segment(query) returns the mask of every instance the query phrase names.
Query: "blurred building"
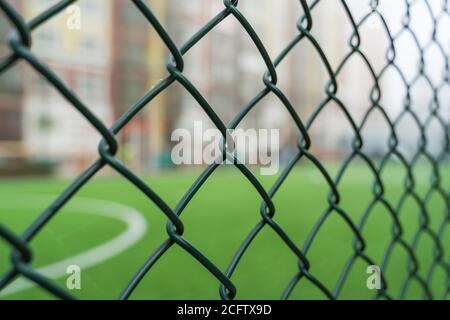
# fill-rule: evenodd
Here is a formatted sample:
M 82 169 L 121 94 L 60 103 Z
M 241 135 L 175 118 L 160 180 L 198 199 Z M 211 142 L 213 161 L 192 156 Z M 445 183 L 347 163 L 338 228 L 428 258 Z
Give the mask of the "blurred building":
M 76 2 L 81 14 L 80 29 L 68 28 L 67 21 L 73 11 L 62 12 L 41 26 L 33 32 L 33 53 L 55 73 L 81 100 L 95 115 L 109 126 L 143 96 L 154 82 L 157 71 L 163 68 L 162 64 L 157 66 L 148 56 L 150 42 L 155 52 L 160 43 L 154 41 L 150 33 L 150 25 L 131 2 L 123 0 L 112 1 L 104 0 L 93 1 L 83 0 Z M 97 147 L 101 137 L 93 128 L 61 95 L 51 84 L 30 67 L 22 65 L 11 68 L 0 77 L 1 102 L 0 145 L 0 155 L 1 159 L 12 158 L 22 160 L 21 170 L 27 172 L 26 167 L 33 166 L 44 168 L 54 167 L 61 173 L 78 172 L 87 166 L 97 155 Z M 150 135 L 149 111 L 143 110 L 119 135 L 121 158 L 132 166 L 144 167 L 152 164 L 152 154 L 157 154 L 160 150 L 150 150 L 150 138 L 158 135 Z M 27 19 L 34 17 L 58 1 L 52 0 L 23 1 L 21 7 L 16 7 Z M 1 19 L 0 27 L 5 33 L 10 30 L 5 19 Z M 158 117 L 152 117 L 153 122 L 159 122 Z M 6 166 L 11 169 L 11 160 Z M 163 61 L 164 57 L 158 57 L 158 61 Z M 161 54 L 166 54 L 160 49 Z
M 226 125 L 265 87 L 262 77 L 267 68 L 254 43 L 234 16 L 230 15 L 210 32 L 185 55 L 185 74 L 207 100 Z M 260 0 L 256 11 L 254 2 L 244 1 L 239 3 L 239 8 L 257 32 L 273 59 L 291 39 L 295 26 L 293 9 L 298 7 L 298 3 L 279 1 Z M 168 30 L 178 44 L 184 43 L 225 7 L 221 1 L 206 1 L 197 0 L 188 2 L 181 0 L 167 1 L 169 8 L 167 23 Z M 203 121 L 205 128 L 214 126 L 200 106 L 184 88 L 177 86 L 175 94 L 170 95 L 168 108 L 176 108 L 174 119 L 169 127 L 177 127 L 193 130 L 194 121 Z M 271 99 L 263 99 L 255 110 L 242 121 L 241 128 L 287 128 L 292 126 L 281 104 Z M 298 90 L 291 78 L 295 70 L 284 65 L 279 67 L 279 85 L 287 92 Z M 281 132 L 282 140 L 288 139 L 292 134 L 288 129 Z M 197 145 L 196 148 L 202 148 L 202 145 Z M 257 152 L 257 145 L 253 151 Z M 291 20 L 293 24 L 286 23 Z
M 169 51 L 154 29 L 130 0 L 81 0 L 76 2 L 81 12 L 81 29 L 71 29 L 66 25 L 71 11 L 62 12 L 33 31 L 33 52 L 58 75 L 103 122 L 110 125 L 125 113 L 161 79 L 167 76 L 166 64 Z M 0 76 L 0 168 L 27 167 L 56 168 L 60 173 L 79 172 L 98 156 L 97 147 L 101 137 L 83 117 L 44 79 L 25 63 L 21 62 Z M 230 15 L 206 35 L 184 55 L 185 67 L 183 74 L 202 94 L 226 125 L 264 88 L 262 77 L 267 68 L 254 43 L 235 17 Z M 170 166 L 171 134 L 175 128 L 193 129 L 194 121 L 203 121 L 205 128 L 213 126 L 206 114 L 188 91 L 176 82 L 143 108 L 118 135 L 120 145 L 118 157 L 134 170 L 146 171 L 155 167 Z M 306 122 L 326 96 L 326 87 L 329 77 L 317 50 L 305 37 L 286 57 L 277 68 L 279 88 L 287 97 L 302 120 Z M 298 1 L 255 0 L 239 2 L 238 8 L 253 27 L 273 60 L 298 33 L 296 22 L 303 13 Z M 146 2 L 179 48 L 219 12 L 224 9 L 223 1 L 197 0 L 154 0 Z M 311 31 L 335 71 L 350 49 L 348 41 L 353 31 L 341 2 L 319 2 L 312 12 L 314 25 Z M 334 103 L 329 103 L 310 129 L 314 153 L 330 159 L 340 158 L 352 148 L 353 131 L 342 110 Z M 338 77 L 338 96 L 358 125 L 371 105 L 370 92 L 374 84 L 370 71 L 356 54 L 348 61 Z M 242 121 L 240 128 L 255 128 L 280 129 L 280 148 L 288 148 L 295 140 L 296 129 L 293 120 L 277 97 L 270 92 Z M 385 63 L 385 55 L 388 49 L 387 36 L 380 27 L 380 21 L 373 21 L 358 28 L 362 38 L 361 49 L 368 57 L 377 73 Z M 389 130 L 380 114 L 374 113 L 362 134 L 367 152 L 374 155 L 383 153 L 387 145 Z M 403 108 L 404 84 L 392 74 L 380 81 L 383 93 L 382 104 L 392 118 Z M 397 63 L 404 70 L 417 71 L 417 47 L 397 40 Z M 30 19 L 58 1 L 54 0 L 17 1 L 13 3 L 26 19 Z M 421 83 L 414 86 L 413 104 L 422 118 L 428 115 L 429 85 Z M 356 22 L 371 9 L 367 3 L 357 0 L 347 2 Z M 400 22 L 404 4 L 390 4 L 384 1 L 389 22 Z M 405 130 L 401 146 L 409 145 L 412 153 L 417 144 L 417 130 Z M 428 61 L 443 59 L 436 54 L 427 57 L 427 74 L 443 70 Z M 428 22 L 416 17 L 414 31 L 418 34 Z M 0 33 L 4 39 L 9 27 L 5 19 L 0 19 Z M 437 125 L 431 134 L 435 136 L 442 135 Z M 2 56 L 9 52 L 3 39 Z M 435 142 L 438 150 L 441 139 L 428 139 Z M 436 84 L 442 78 L 436 74 Z
M 53 71 L 81 100 L 98 117 L 107 123 L 111 123 L 113 115 L 111 89 L 111 66 L 112 62 L 111 43 L 112 22 L 111 17 L 111 1 L 82 1 L 78 3 L 81 15 L 81 29 L 70 29 L 66 23 L 72 13 L 67 11 L 48 21 L 33 32 L 33 53 Z M 27 67 L 24 72 L 23 122 L 23 143 L 29 158 L 42 163 L 54 163 L 61 172 L 79 171 L 92 161 L 100 136 L 72 105 L 68 103 L 52 85 L 31 68 Z M 39 0 L 24 2 L 23 13 L 25 17 L 34 17 L 56 1 Z
M 116 120 L 121 116 L 144 95 L 148 87 L 149 70 L 148 66 L 147 49 L 149 39 L 150 29 L 149 24 L 130 1 L 121 1 L 110 1 L 113 8 L 113 13 L 112 18 L 114 22 L 111 30 L 113 35 L 112 40 L 112 62 L 111 66 L 112 74 L 111 82 L 112 86 L 112 103 Z M 131 123 L 124 128 L 119 136 L 121 147 L 119 151 L 123 161 L 132 166 L 136 167 L 149 162 L 149 137 L 148 114 L 145 109 L 139 113 L 132 121 Z
M 22 125 L 21 121 L 23 115 L 22 98 L 23 94 L 22 75 L 18 69 L 14 68 L 4 73 L 0 79 L 0 141 L 0 172 L 6 171 L 6 167 L 12 163 L 16 163 L 18 159 L 24 158 L 25 151 L 22 142 L 23 138 Z M 0 23 L 0 35 L 1 39 L 6 39 L 9 28 L 8 21 L 1 16 Z M 10 53 L 6 46 L 2 45 L 0 48 L 0 56 L 4 57 Z M 16 6 L 19 10 L 21 2 L 16 2 Z

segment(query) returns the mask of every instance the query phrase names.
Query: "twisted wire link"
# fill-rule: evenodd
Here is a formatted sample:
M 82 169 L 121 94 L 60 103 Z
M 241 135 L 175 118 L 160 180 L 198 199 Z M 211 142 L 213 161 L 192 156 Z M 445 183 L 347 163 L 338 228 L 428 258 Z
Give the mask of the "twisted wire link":
M 12 67 L 20 60 L 27 62 L 34 70 L 45 78 L 102 136 L 98 148 L 99 158 L 93 163 L 19 236 L 0 224 L 0 235 L 11 247 L 12 268 L 0 278 L 0 292 L 18 276 L 24 276 L 58 298 L 69 299 L 77 298 L 31 267 L 33 257 L 29 244 L 33 239 L 76 193 L 105 167 L 110 167 L 131 183 L 153 203 L 167 219 L 167 238 L 145 261 L 121 293 L 118 299 L 128 299 L 141 281 L 164 254 L 175 245 L 183 249 L 217 279 L 221 299 L 234 299 L 239 290 L 233 282 L 233 275 L 241 260 L 263 229 L 269 228 L 282 240 L 284 245 L 298 260 L 298 270 L 282 294 L 281 299 L 288 299 L 295 288 L 306 280 L 320 291 L 328 299 L 338 299 L 354 264 L 360 260 L 368 265 L 377 265 L 376 261 L 367 254 L 367 244 L 363 234 L 366 223 L 377 205 L 382 204 L 391 219 L 391 236 L 380 264 L 382 272 L 382 287 L 373 298 L 405 298 L 413 280 L 420 284 L 425 299 L 447 298 L 449 293 L 450 271 L 446 255 L 448 248 L 444 242 L 445 233 L 450 221 L 450 195 L 442 180 L 442 168 L 450 153 L 450 124 L 444 113 L 447 106 L 440 95 L 449 89 L 449 73 L 448 48 L 438 37 L 441 22 L 450 16 L 448 0 L 442 0 L 442 9 L 436 13 L 428 0 L 404 0 L 405 10 L 400 30 L 394 33 L 380 8 L 380 0 L 369 1 L 370 11 L 360 19 L 356 19 L 350 8 L 347 0 L 339 0 L 339 6 L 344 12 L 352 31 L 347 45 L 348 51 L 334 69 L 318 39 L 314 35 L 314 20 L 312 14 L 323 0 L 315 0 L 309 4 L 306 0 L 296 0 L 302 13 L 297 22 L 297 33 L 273 61 L 251 23 L 239 8 L 238 0 L 223 0 L 224 8 L 194 33 L 182 46 L 178 47 L 149 5 L 142 0 L 130 0 L 155 31 L 170 53 L 166 66 L 168 74 L 133 105 L 109 128 L 91 112 L 90 108 L 47 66 L 32 53 L 32 32 L 77 0 L 61 0 L 28 22 L 5 0 L 0 0 L 0 8 L 13 27 L 8 42 L 11 53 L 0 59 L 0 74 Z M 124 127 L 158 96 L 174 83 L 178 83 L 189 94 L 221 133 L 224 142 L 227 138 L 227 129 L 235 129 L 250 112 L 257 108 L 266 96 L 274 95 L 288 113 L 297 133 L 296 152 L 269 190 L 265 189 L 255 175 L 223 143 L 222 158 L 229 159 L 259 194 L 262 202 L 259 209 L 261 217 L 237 250 L 225 272 L 183 235 L 185 228 L 180 216 L 204 184 L 221 164 L 216 161 L 202 172 L 173 209 L 147 184 L 115 156 L 120 148 L 116 138 Z M 230 123 L 225 124 L 205 97 L 184 72 L 185 62 L 183 56 L 199 43 L 204 37 L 221 23 L 225 18 L 234 19 L 250 38 L 266 69 L 262 77 L 261 89 L 235 116 Z M 308 161 L 320 172 L 329 190 L 326 200 L 327 206 L 313 226 L 302 247 L 294 241 L 275 219 L 277 211 L 272 199 L 301 159 Z M 294 49 L 308 42 L 325 68 L 328 78 L 323 97 L 306 122 L 278 84 L 278 66 Z M 334 288 L 329 288 L 312 270 L 308 253 L 324 223 L 332 216 L 336 216 L 344 222 L 353 237 L 352 253 L 345 265 Z M 353 133 L 351 148 L 334 178 L 311 148 L 314 143 L 310 131 L 311 127 L 331 104 L 336 104 Z M 372 85 L 367 108 L 361 121 L 357 122 L 340 95 L 337 79 L 352 59 L 360 59 L 369 72 Z M 372 197 L 356 222 L 341 202 L 339 187 L 345 174 L 351 174 L 350 164 L 357 159 L 361 160 L 374 178 L 371 191 Z M 383 64 L 378 73 L 361 45 L 362 37 L 360 31 L 369 20 L 375 17 L 381 21 L 381 30 L 389 41 Z M 374 112 L 380 113 L 389 131 L 388 148 L 378 163 L 364 152 L 363 131 Z M 406 92 L 402 110 L 394 117 L 390 116 L 382 100 L 381 84 L 390 69 L 397 73 Z M 398 297 L 389 291 L 389 283 L 384 274 L 391 260 L 393 249 L 398 246 L 407 254 L 407 274 Z M 389 162 L 395 158 L 406 171 L 403 191 L 397 204 L 386 197 L 382 175 Z M 408 34 L 415 44 L 420 60 L 415 74 L 409 81 L 397 59 L 397 42 Z M 412 17 L 411 10 L 418 3 L 423 3 L 434 27 L 425 44 L 420 42 L 411 24 Z M 411 157 L 402 151 L 399 137 L 400 123 L 407 115 L 420 134 L 417 148 Z M 405 238 L 400 217 L 407 199 L 413 199 L 419 208 L 419 225 L 411 242 Z M 426 53 L 436 46 L 445 62 L 445 69 L 439 83 L 434 83 L 427 69 Z M 425 119 L 421 119 L 413 98 L 414 86 L 424 80 L 432 94 Z M 423 197 L 418 190 L 414 170 L 423 157 L 432 168 L 430 182 Z M 438 123 L 446 142 L 436 156 L 428 149 L 427 132 L 433 123 Z M 433 260 L 426 270 L 422 267 L 416 254 L 420 241 L 425 235 L 433 242 Z M 437 231 L 431 226 L 428 205 L 435 194 L 445 202 L 445 209 Z M 446 273 L 446 291 L 441 294 L 432 292 L 431 283 L 438 267 Z

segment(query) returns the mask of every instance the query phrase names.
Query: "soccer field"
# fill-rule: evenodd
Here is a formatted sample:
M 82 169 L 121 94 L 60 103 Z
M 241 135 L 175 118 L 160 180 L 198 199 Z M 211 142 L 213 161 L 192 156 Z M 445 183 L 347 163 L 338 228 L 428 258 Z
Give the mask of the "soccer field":
M 144 262 L 167 237 L 166 218 L 161 211 L 131 184 L 119 177 L 96 177 L 81 190 L 73 200 L 47 224 L 31 243 L 34 256 L 32 266 L 37 269 L 52 270 L 50 276 L 64 287 L 67 276 L 57 269 L 69 261 L 82 267 L 82 288 L 71 292 L 81 298 L 115 299 Z M 262 219 L 259 210 L 261 198 L 243 175 L 233 168 L 220 167 L 209 179 L 180 216 L 185 226 L 184 236 L 224 272 L 247 234 Z M 266 226 L 249 247 L 231 278 L 237 289 L 237 299 L 278 299 L 298 270 L 296 258 L 273 230 Z M 218 299 L 219 282 L 200 263 L 175 244 L 162 257 L 148 273 L 131 297 L 133 299 Z M 274 198 L 276 210 L 275 219 L 300 248 L 327 205 L 328 185 L 314 167 L 302 166 L 293 171 Z M 22 232 L 71 181 L 35 178 L 4 180 L 0 183 L 0 197 L 1 223 L 18 233 Z M 339 215 L 333 212 L 324 223 L 307 254 L 311 264 L 310 272 L 332 292 L 352 252 L 354 236 L 349 227 Z M 364 211 L 373 199 L 372 186 L 374 179 L 370 171 L 360 165 L 351 165 L 338 188 L 342 197 L 341 206 L 357 226 Z M 376 204 L 362 231 L 367 247 L 365 253 L 380 265 L 388 243 L 392 237 L 392 218 L 382 204 Z M 198 175 L 198 172 L 169 171 L 144 179 L 171 207 L 175 206 Z M 396 245 L 384 274 L 388 281 L 390 294 L 397 298 L 408 274 L 408 256 L 403 247 Z M 360 259 L 354 264 L 338 298 L 364 299 L 372 297 L 375 293 L 366 287 L 367 263 Z M 396 164 L 391 164 L 382 176 L 385 187 L 385 196 L 395 209 L 404 190 L 405 169 Z M 412 197 L 407 197 L 400 211 L 399 218 L 403 226 L 403 237 L 410 245 L 420 224 L 420 208 Z M 19 280 L 1 294 L 0 299 L 26 298 L 41 299 L 54 298 L 46 292 Z M 419 264 L 419 275 L 425 278 L 433 258 L 434 243 L 428 234 L 422 233 L 415 249 Z M 429 197 L 426 208 L 430 216 L 429 227 L 437 233 L 448 209 L 443 199 L 436 193 Z M 414 170 L 416 181 L 415 191 L 423 200 L 429 188 L 430 167 L 419 164 Z M 292 294 L 291 299 L 325 298 L 323 293 L 303 278 Z M 448 284 L 444 268 L 438 267 L 432 277 L 430 286 L 436 298 L 442 298 Z M 0 271 L 4 274 L 10 267 L 10 248 L 0 240 Z M 423 293 L 419 282 L 411 280 L 405 298 L 423 298 Z M 445 259 L 449 262 L 450 231 L 447 227 L 442 240 L 445 248 Z M 258 177 L 267 191 L 277 177 Z M 448 168 L 443 168 L 443 186 L 450 187 L 450 174 Z

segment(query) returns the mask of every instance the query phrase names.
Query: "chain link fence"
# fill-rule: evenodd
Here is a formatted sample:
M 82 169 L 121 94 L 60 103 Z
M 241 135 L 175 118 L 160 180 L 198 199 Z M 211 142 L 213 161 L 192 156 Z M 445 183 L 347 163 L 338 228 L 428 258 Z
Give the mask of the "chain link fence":
M 12 251 L 12 265 L 10 270 L 0 278 L 0 290 L 5 289 L 17 276 L 23 276 L 58 298 L 67 299 L 75 298 L 71 293 L 31 268 L 32 254 L 29 244 L 60 211 L 69 200 L 103 168 L 110 167 L 140 190 L 167 218 L 167 239 L 148 258 L 120 295 L 120 299 L 128 299 L 136 287 L 162 256 L 174 246 L 179 246 L 216 278 L 220 284 L 220 298 L 233 299 L 239 289 L 233 282 L 233 274 L 252 243 L 265 228 L 272 229 L 298 259 L 298 270 L 280 297 L 287 299 L 295 288 L 307 281 L 321 291 L 326 298 L 337 300 L 355 262 L 377 265 L 367 253 L 363 231 L 375 205 L 382 205 L 388 211 L 391 221 L 391 236 L 381 264 L 381 289 L 376 291 L 375 298 L 404 298 L 413 281 L 420 285 L 424 299 L 447 299 L 449 294 L 450 265 L 448 258 L 449 243 L 444 238 L 450 219 L 450 191 L 443 181 L 442 172 L 450 154 L 450 120 L 444 115 L 450 104 L 442 98 L 443 91 L 449 91 L 448 43 L 442 43 L 436 35 L 444 33 L 448 39 L 448 31 L 441 22 L 450 16 L 448 0 L 396 0 L 405 4 L 401 28 L 394 33 L 379 8 L 379 1 L 370 1 L 370 11 L 360 19 L 355 18 L 345 0 L 340 0 L 339 4 L 345 12 L 353 32 L 347 44 L 347 52 L 336 68 L 332 67 L 319 40 L 314 37 L 312 31 L 322 26 L 314 24 L 313 14 L 316 7 L 325 0 L 308 1 L 304 0 L 297 1 L 301 15 L 296 26 L 298 33 L 273 61 L 269 55 L 259 36 L 239 7 L 238 0 L 223 0 L 224 8 L 186 41 L 181 47 L 177 46 L 148 4 L 141 0 L 131 1 L 157 33 L 171 54 L 167 64 L 168 75 L 156 84 L 109 128 L 93 114 L 89 106 L 82 102 L 55 73 L 32 53 L 32 32 L 77 1 L 73 0 L 61 1 L 27 22 L 6 0 L 0 0 L 0 8 L 13 27 L 8 42 L 11 54 L 0 59 L 0 74 L 13 67 L 20 60 L 25 61 L 65 97 L 102 136 L 98 149 L 99 158 L 90 166 L 20 235 L 14 233 L 6 226 L 0 224 L 0 237 L 10 244 Z M 119 147 L 116 135 L 160 94 L 175 82 L 179 83 L 195 100 L 225 137 L 228 129 L 236 128 L 264 97 L 271 94 L 276 96 L 289 114 L 296 127 L 298 138 L 296 153 L 269 190 L 265 189 L 255 175 L 237 159 L 233 159 L 236 167 L 248 180 L 261 197 L 260 218 L 238 249 L 226 270 L 222 270 L 183 236 L 185 230 L 181 215 L 187 206 L 211 175 L 220 165 L 215 163 L 205 169 L 175 208 L 171 208 L 162 198 L 116 157 Z M 260 92 L 246 104 L 230 123 L 224 123 L 196 86 L 183 74 L 184 64 L 183 56 L 227 17 L 236 20 L 251 39 L 268 69 L 262 79 Z M 302 247 L 293 241 L 275 219 L 277 211 L 272 199 L 301 158 L 309 162 L 320 171 L 329 188 L 326 208 L 314 226 Z M 325 68 L 330 81 L 323 91 L 323 99 L 315 108 L 311 117 L 307 120 L 299 114 L 277 84 L 277 67 L 297 46 L 312 45 Z M 324 222 L 332 215 L 337 216 L 348 226 L 354 237 L 353 250 L 334 288 L 328 287 L 312 273 L 308 252 Z M 331 102 L 336 104 L 348 123 L 354 135 L 351 151 L 334 177 L 312 151 L 313 142 L 308 131 Z M 361 58 L 372 76 L 372 90 L 368 99 L 370 103 L 361 122 L 356 121 L 340 98 L 338 76 L 354 55 Z M 361 159 L 373 174 L 372 198 L 357 222 L 342 207 L 339 187 L 342 178 L 355 158 Z M 360 48 L 361 40 L 360 29 L 373 17 L 380 19 L 382 27 L 379 31 L 390 43 L 384 58 L 384 64 L 380 71 L 375 71 L 366 53 Z M 380 112 L 390 132 L 389 144 L 380 161 L 375 161 L 363 151 L 364 140 L 361 134 L 374 112 Z M 405 91 L 403 109 L 395 118 L 389 116 L 381 102 L 381 78 L 388 72 L 396 72 Z M 409 259 L 407 274 L 399 296 L 393 296 L 383 272 L 388 265 L 394 248 L 400 246 L 406 253 Z M 395 157 L 406 173 L 400 201 L 394 203 L 386 198 L 382 174 L 388 162 Z M 397 42 L 406 34 L 411 37 L 421 58 L 412 78 L 407 78 L 396 57 Z M 411 244 L 405 240 L 399 214 L 407 198 L 413 198 L 420 209 L 420 222 Z M 414 18 L 411 8 L 420 1 L 428 10 L 419 14 L 430 16 L 433 24 L 425 44 L 419 41 L 410 23 Z M 399 123 L 405 119 L 420 131 L 416 151 L 412 156 L 404 154 L 399 147 Z M 425 81 L 432 93 L 431 101 L 421 107 L 427 110 L 425 119 L 418 115 L 412 104 L 414 85 L 419 81 Z M 433 242 L 433 259 L 423 277 L 416 253 L 419 239 L 426 234 Z M 430 180 L 424 197 L 417 192 L 413 169 L 422 157 L 432 167 Z M 439 83 L 433 82 L 427 71 L 427 50 L 436 46 L 445 63 Z M 431 196 L 437 194 L 446 205 L 437 231 L 430 226 L 430 213 L 427 206 Z M 438 153 L 431 153 L 428 148 L 427 131 L 432 122 L 437 122 L 445 137 Z M 433 276 L 439 269 L 445 273 L 446 292 L 433 292 L 430 286 Z M 439 2 L 439 12 L 432 8 L 431 1 Z

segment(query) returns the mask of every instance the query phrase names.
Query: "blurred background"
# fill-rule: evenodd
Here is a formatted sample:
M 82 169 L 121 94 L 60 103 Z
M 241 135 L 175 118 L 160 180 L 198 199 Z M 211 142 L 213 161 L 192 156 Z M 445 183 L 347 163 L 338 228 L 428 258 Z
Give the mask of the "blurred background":
M 62 79 L 100 119 L 110 126 L 156 83 L 167 75 L 166 65 L 168 51 L 151 26 L 131 2 L 126 0 L 82 0 L 75 3 L 81 10 L 81 28 L 70 30 L 66 25 L 69 13 L 63 12 L 34 31 L 32 51 Z M 0 76 L 0 175 L 49 175 L 70 176 L 80 172 L 96 159 L 99 135 L 57 91 L 22 61 Z M 226 124 L 263 88 L 262 76 L 266 69 L 262 59 L 246 32 L 233 17 L 228 17 L 185 55 L 185 75 L 200 91 Z M 132 120 L 119 135 L 121 160 L 133 169 L 144 173 L 172 167 L 170 135 L 175 128 L 192 129 L 194 121 L 203 121 L 204 127 L 213 126 L 198 104 L 179 84 L 175 83 L 157 97 Z M 305 38 L 278 67 L 279 85 L 305 123 L 312 113 L 326 96 L 325 88 L 329 78 L 316 50 Z M 298 1 L 245 0 L 239 2 L 239 8 L 256 30 L 273 60 L 297 33 L 296 22 L 303 13 Z M 224 7 L 222 1 L 198 0 L 155 0 L 147 2 L 178 46 L 182 45 L 200 28 Z M 335 71 L 350 49 L 349 41 L 353 28 L 339 1 L 322 0 L 313 10 L 314 34 Z M 449 85 L 443 84 L 446 60 L 439 48 L 432 40 L 433 19 L 423 1 L 418 1 L 410 9 L 410 26 L 424 50 L 424 70 L 434 86 L 439 87 L 440 116 L 449 120 Z M 334 103 L 330 103 L 310 129 L 314 154 L 322 160 L 339 160 L 351 150 L 354 133 L 342 112 Z M 369 97 L 374 82 L 369 69 L 360 56 L 354 54 L 338 77 L 339 84 L 338 95 L 358 125 L 371 105 Z M 292 120 L 278 99 L 270 93 L 241 123 L 240 128 L 280 128 L 280 159 L 287 159 L 294 150 L 296 131 Z M 379 72 L 386 64 L 390 41 L 380 19 L 376 15 L 360 27 L 361 50 L 369 59 L 375 72 Z M 381 103 L 392 120 L 402 111 L 407 91 L 396 69 L 391 67 L 379 81 L 382 91 Z M 375 158 L 387 151 L 390 130 L 379 112 L 373 112 L 363 130 L 364 151 Z M 405 32 L 396 39 L 396 64 L 409 82 L 416 77 L 421 56 L 412 33 Z M 411 107 L 424 124 L 433 106 L 433 89 L 423 76 L 410 87 Z M 409 115 L 399 120 L 398 131 L 401 151 L 408 157 L 414 155 L 419 143 L 419 128 Z M 379 6 L 393 35 L 399 33 L 406 14 L 405 1 L 381 1 Z M 58 1 L 54 0 L 13 0 L 12 4 L 28 20 Z M 434 155 L 442 151 L 445 133 L 435 118 L 426 126 L 427 148 Z M 448 54 L 450 22 L 447 15 L 442 15 L 437 23 L 436 37 Z M 347 1 L 356 22 L 370 11 L 369 1 Z M 2 55 L 7 55 L 6 37 L 11 27 L 3 17 L 0 24 Z M 436 17 L 442 10 L 442 1 L 430 1 Z

